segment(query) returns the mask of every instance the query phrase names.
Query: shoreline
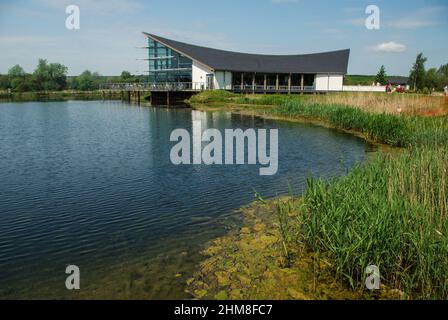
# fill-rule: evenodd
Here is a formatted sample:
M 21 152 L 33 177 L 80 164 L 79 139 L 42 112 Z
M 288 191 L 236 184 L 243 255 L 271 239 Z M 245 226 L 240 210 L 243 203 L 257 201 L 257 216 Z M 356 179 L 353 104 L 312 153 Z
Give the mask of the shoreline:
M 223 93 L 205 94 L 189 101 L 193 109 L 204 111 L 221 111 L 270 119 L 314 124 L 352 134 L 380 147 L 377 157 L 351 170 L 343 177 L 330 181 L 310 179 L 307 190 L 299 197 L 303 203 L 298 206 L 294 198 L 284 199 L 285 204 L 269 208 L 271 218 L 286 208 L 300 216 L 300 226 L 294 226 L 287 237 L 295 239 L 294 245 L 286 251 L 313 252 L 324 256 L 331 275 L 329 279 L 325 271 L 317 275 L 324 280 L 319 285 L 332 287 L 334 291 L 319 295 L 319 291 L 309 291 L 310 274 L 300 268 L 309 269 L 310 264 L 293 261 L 296 267 L 289 270 L 302 280 L 302 287 L 286 291 L 290 286 L 291 281 L 283 281 L 283 286 L 273 288 L 272 283 L 282 283 L 281 277 L 267 277 L 245 272 L 243 280 L 234 277 L 240 270 L 231 265 L 241 266 L 244 274 L 244 261 L 262 255 L 258 260 L 270 274 L 284 271 L 280 264 L 276 266 L 263 258 L 266 254 L 266 248 L 275 243 L 282 242 L 279 237 L 247 254 L 244 243 L 249 238 L 255 241 L 285 229 L 280 218 L 275 229 L 253 228 L 254 224 L 245 218 L 243 226 L 212 242 L 204 252 L 205 257 L 196 276 L 187 282 L 188 290 L 195 298 L 234 299 L 264 299 L 268 298 L 291 299 L 427 299 L 447 298 L 446 286 L 441 286 L 439 277 L 447 267 L 446 255 L 442 255 L 444 244 L 440 239 L 447 231 L 446 216 L 448 184 L 446 150 L 448 138 L 448 116 L 427 117 L 416 115 L 373 114 L 357 107 L 319 104 L 308 105 L 299 98 L 281 98 L 279 102 L 268 105 L 257 102 L 265 98 L 255 96 L 237 97 Z M 382 265 L 388 272 L 381 274 L 381 289 L 372 294 L 364 289 L 364 270 L 367 264 Z M 353 234 L 367 233 L 353 244 Z M 362 217 L 356 213 L 356 207 L 365 208 Z M 235 252 L 244 252 L 242 261 L 235 256 Z M 253 288 L 267 288 L 264 293 Z M 424 259 L 415 260 L 414 256 L 424 256 Z M 376 243 L 379 248 L 374 250 L 371 243 Z M 238 98 L 250 103 L 237 103 Z M 321 217 L 318 221 L 314 217 L 317 212 Z M 302 256 L 306 260 L 310 261 L 310 256 Z M 337 282 L 340 286 L 331 285 Z
M 121 96 L 119 92 L 111 92 L 105 93 L 100 90 L 95 91 L 59 91 L 37 92 L 0 92 L 0 103 L 5 102 L 34 102 L 57 101 L 84 100 L 82 101 L 105 100 L 121 100 Z
M 283 244 L 279 231 L 278 222 L 271 213 L 276 211 L 277 203 L 290 200 L 300 202 L 300 198 L 296 199 L 290 196 L 278 196 L 280 197 L 259 201 L 255 201 L 236 210 L 243 215 L 242 225 L 234 228 L 225 235 L 212 240 L 201 253 L 205 257 L 200 264 L 200 268 L 193 277 L 187 280 L 187 291 L 195 299 L 237 300 L 242 299 L 304 300 L 329 299 L 342 300 L 399 299 L 403 298 L 403 292 L 383 286 L 381 290 L 373 294 L 361 290 L 352 290 L 342 282 L 333 277 L 329 268 L 331 264 L 328 260 L 320 258 L 308 250 L 303 243 L 298 243 L 299 248 L 289 247 L 292 260 L 286 263 L 284 254 L 281 254 Z M 239 115 L 259 117 L 265 119 L 311 124 L 335 130 L 356 136 L 377 147 L 379 152 L 391 153 L 402 152 L 404 148 L 392 146 L 372 140 L 366 134 L 353 130 L 348 130 L 334 126 L 326 121 L 301 117 L 295 117 L 277 116 L 253 109 L 245 110 L 240 108 L 255 106 L 251 105 L 218 102 L 205 104 L 190 103 L 192 110 L 232 112 Z M 258 270 L 266 269 L 255 277 L 247 273 L 252 264 L 257 264 Z M 288 219 L 297 218 L 297 214 L 288 213 Z M 262 108 L 275 108 L 274 105 L 258 106 Z M 228 259 L 234 264 L 229 268 Z M 213 106 L 220 103 L 221 107 Z M 315 273 L 318 268 L 319 274 Z M 254 249 L 249 248 L 251 244 Z
M 396 147 L 385 143 L 379 142 L 371 138 L 367 134 L 354 130 L 350 130 L 335 126 L 325 120 L 303 117 L 296 117 L 280 116 L 267 113 L 254 109 L 245 110 L 238 108 L 246 106 L 255 107 L 252 105 L 239 105 L 232 103 L 215 103 L 218 104 L 225 105 L 225 108 L 219 107 L 209 107 L 205 104 L 191 103 L 190 105 L 191 109 L 199 111 L 214 111 L 229 112 L 240 115 L 247 116 L 253 116 L 269 120 L 282 121 L 297 123 L 310 124 L 334 130 L 352 135 L 362 139 L 368 143 L 378 147 L 383 151 L 394 152 L 406 149 L 403 147 Z M 259 107 L 275 108 L 275 105 L 268 105 L 264 106 L 256 106 Z
M 363 290 L 353 290 L 342 281 L 333 276 L 331 262 L 322 254 L 312 252 L 307 249 L 304 243 L 288 241 L 283 238 L 279 227 L 280 219 L 287 219 L 286 225 L 297 223 L 298 214 L 294 212 L 286 212 L 284 217 L 275 216 L 271 213 L 276 211 L 278 206 L 285 206 L 290 200 L 300 204 L 301 199 L 290 196 L 285 196 L 271 199 L 254 201 L 238 210 L 243 217 L 242 225 L 231 230 L 226 234 L 211 241 L 201 253 L 204 258 L 199 265 L 199 270 L 190 278 L 186 282 L 186 292 L 192 295 L 193 299 L 243 300 L 320 300 L 325 299 L 344 300 L 401 299 L 404 295 L 400 291 L 384 286 L 378 291 L 373 293 Z

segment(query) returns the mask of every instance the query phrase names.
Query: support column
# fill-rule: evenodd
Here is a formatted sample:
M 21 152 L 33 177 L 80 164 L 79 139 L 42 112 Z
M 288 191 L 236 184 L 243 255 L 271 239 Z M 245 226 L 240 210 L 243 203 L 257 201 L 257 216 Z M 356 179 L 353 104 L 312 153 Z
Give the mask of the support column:
M 167 104 L 169 107 L 170 103 L 170 94 L 168 90 L 167 92 Z
M 302 93 L 304 90 L 304 74 L 301 74 L 301 80 L 300 85 Z
M 254 95 L 255 91 L 255 83 L 256 73 L 254 73 L 252 79 L 252 92 Z
M 277 93 L 279 89 L 279 76 L 280 75 L 276 74 L 276 89 Z
M 244 87 L 244 73 L 241 73 L 241 90 L 242 92 L 245 88 Z
M 288 83 L 288 94 L 292 93 L 291 92 L 291 81 L 292 81 L 291 77 L 291 73 L 289 74 Z
M 267 74 L 264 74 L 264 90 L 266 94 L 267 88 Z

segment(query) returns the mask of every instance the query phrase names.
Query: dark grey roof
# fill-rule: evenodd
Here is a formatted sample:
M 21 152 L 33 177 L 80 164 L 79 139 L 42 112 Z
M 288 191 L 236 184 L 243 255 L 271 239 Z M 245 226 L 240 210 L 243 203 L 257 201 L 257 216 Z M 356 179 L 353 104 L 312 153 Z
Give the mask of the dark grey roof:
M 221 50 L 198 46 L 172 40 L 168 39 L 144 32 L 145 35 L 175 50 L 192 59 L 202 63 L 215 70 L 250 72 L 279 73 L 330 73 L 347 74 L 347 69 L 350 49 L 336 51 L 310 54 L 294 55 L 267 55 L 240 53 Z
M 408 77 L 402 76 L 391 76 L 387 78 L 389 83 L 394 85 L 397 84 L 403 85 L 408 83 L 409 79 Z

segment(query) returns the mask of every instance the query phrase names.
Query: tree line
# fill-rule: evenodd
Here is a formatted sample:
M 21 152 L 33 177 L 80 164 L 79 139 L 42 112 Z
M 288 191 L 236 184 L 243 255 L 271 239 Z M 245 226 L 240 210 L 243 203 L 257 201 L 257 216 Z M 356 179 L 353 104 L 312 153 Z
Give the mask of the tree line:
M 448 64 L 444 64 L 438 68 L 431 68 L 426 71 L 425 63 L 427 62 L 427 58 L 422 54 L 424 53 L 419 53 L 416 58 L 409 73 L 408 84 L 413 92 L 423 92 L 428 93 L 434 91 L 442 91 L 444 87 L 448 85 Z M 375 82 L 384 85 L 388 84 L 388 79 L 384 65 L 382 65 L 379 70 L 375 78 Z
M 101 84 L 116 82 L 121 82 L 132 83 L 144 81 L 144 76 L 133 75 L 127 71 L 123 71 L 120 76 L 103 76 L 98 73 L 87 70 L 76 76 L 67 76 L 68 68 L 60 63 L 50 63 L 45 59 L 39 59 L 38 63 L 35 69 L 32 73 L 26 73 L 20 65 L 16 65 L 10 68 L 5 75 L 0 74 L 0 90 L 10 90 L 14 92 L 52 91 L 73 90 L 89 91 L 99 89 Z

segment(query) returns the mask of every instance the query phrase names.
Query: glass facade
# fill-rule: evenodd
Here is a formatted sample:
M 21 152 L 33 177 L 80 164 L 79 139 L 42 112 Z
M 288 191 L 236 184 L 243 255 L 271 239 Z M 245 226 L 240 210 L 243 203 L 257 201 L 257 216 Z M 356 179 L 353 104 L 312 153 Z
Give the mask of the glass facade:
M 148 37 L 148 50 L 149 72 L 149 76 L 148 80 L 150 83 L 171 82 L 192 82 L 192 60 L 176 52 L 156 41 Z

